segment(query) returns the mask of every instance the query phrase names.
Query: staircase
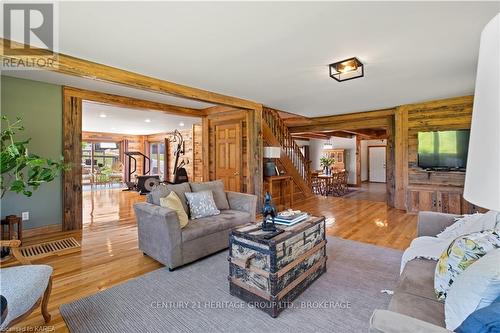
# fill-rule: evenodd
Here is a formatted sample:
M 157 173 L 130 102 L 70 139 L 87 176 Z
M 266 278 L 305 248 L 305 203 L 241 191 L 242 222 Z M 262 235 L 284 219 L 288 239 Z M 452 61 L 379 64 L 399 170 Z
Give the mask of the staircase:
M 269 108 L 263 107 L 263 120 L 262 127 L 264 140 L 268 145 L 281 147 L 281 155 L 279 163 L 288 175 L 292 176 L 294 181 L 296 190 L 294 191 L 296 194 L 294 200 L 307 198 L 312 196 L 310 173 L 310 161 L 306 160 L 299 147 L 295 142 L 290 133 L 287 127 L 277 111 Z

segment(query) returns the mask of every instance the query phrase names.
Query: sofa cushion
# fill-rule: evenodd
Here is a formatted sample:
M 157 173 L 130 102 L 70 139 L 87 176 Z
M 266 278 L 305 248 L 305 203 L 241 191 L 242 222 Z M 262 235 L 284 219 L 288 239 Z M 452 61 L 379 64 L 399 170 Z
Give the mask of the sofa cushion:
M 428 298 L 397 291 L 393 296 L 389 304 L 388 310 L 402 314 L 428 322 L 441 327 L 445 327 L 444 304 L 436 299 L 433 300 Z
M 224 188 L 224 184 L 222 180 L 215 180 L 215 181 L 196 183 L 190 183 L 191 188 L 193 192 L 197 192 L 209 190 L 213 192 L 213 197 L 216 205 L 219 210 L 230 209 L 229 204 Z
M 48 284 L 49 279 L 52 273 L 52 267 L 45 265 L 25 265 L 0 269 L 1 280 L 0 287 L 0 294 L 6 298 L 8 303 L 8 311 L 6 319 L 0 326 L 0 330 L 5 328 L 11 321 L 28 312 L 43 294 Z
M 182 231 L 182 241 L 184 242 L 199 238 L 206 235 L 230 229 L 249 222 L 251 217 L 249 213 L 240 211 L 230 210 L 223 210 L 219 215 L 192 220 L 188 224 Z
M 147 202 L 157 205 L 160 205 L 160 198 L 167 197 L 171 191 L 175 192 L 179 198 L 186 213 L 189 215 L 189 210 L 187 202 L 185 195 L 186 192 L 191 192 L 191 188 L 188 182 L 180 184 L 159 184 L 148 194 L 147 198 Z
M 396 291 L 410 294 L 430 299 L 436 301 L 436 296 L 434 292 L 434 274 L 437 261 L 422 259 L 414 259 L 407 263 L 401 275 Z

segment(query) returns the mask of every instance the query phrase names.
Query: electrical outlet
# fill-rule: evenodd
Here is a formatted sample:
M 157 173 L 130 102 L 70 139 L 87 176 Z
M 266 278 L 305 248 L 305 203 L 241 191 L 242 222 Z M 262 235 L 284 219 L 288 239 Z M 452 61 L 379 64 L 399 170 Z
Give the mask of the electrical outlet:
M 25 221 L 29 220 L 29 212 L 22 212 L 22 220 Z

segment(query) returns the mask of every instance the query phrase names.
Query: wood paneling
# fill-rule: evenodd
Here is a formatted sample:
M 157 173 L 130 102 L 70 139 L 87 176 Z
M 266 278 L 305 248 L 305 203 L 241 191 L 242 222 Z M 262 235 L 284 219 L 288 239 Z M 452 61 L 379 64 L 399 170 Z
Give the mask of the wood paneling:
M 203 129 L 202 125 L 193 125 L 192 129 L 193 133 L 193 181 L 200 182 L 204 181 L 204 169 L 206 164 L 203 159 Z
M 394 207 L 398 209 L 406 209 L 406 194 L 408 179 L 408 164 L 407 160 L 408 152 L 408 113 L 406 107 L 397 107 L 394 120 L 395 124 L 394 142 L 395 141 L 394 149 L 395 153 L 395 174 Z
M 81 167 L 82 153 L 81 143 L 82 137 L 82 101 L 80 98 L 71 96 L 66 93 L 66 89 L 63 89 L 63 136 L 63 156 L 66 163 L 70 164 L 71 169 L 63 173 L 63 213 L 62 230 L 65 231 L 81 229 L 82 227 L 82 166 Z
M 471 210 L 468 204 L 461 198 L 465 177 L 465 172 L 452 172 L 426 171 L 418 167 L 418 131 L 438 131 L 464 129 L 470 129 L 473 100 L 473 96 L 465 96 L 455 98 L 412 104 L 399 107 L 396 119 L 398 125 L 398 113 L 400 121 L 399 125 L 404 128 L 400 136 L 403 152 L 406 148 L 406 153 L 397 156 L 401 161 L 401 175 L 407 197 L 405 201 L 407 210 L 414 212 L 421 210 L 429 210 L 461 214 Z

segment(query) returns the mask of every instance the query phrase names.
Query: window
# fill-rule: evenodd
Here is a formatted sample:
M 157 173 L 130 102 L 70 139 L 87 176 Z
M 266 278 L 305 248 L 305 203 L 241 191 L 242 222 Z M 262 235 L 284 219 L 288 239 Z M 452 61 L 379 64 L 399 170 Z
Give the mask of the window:
M 164 171 L 165 169 L 165 143 L 159 142 L 150 143 L 150 148 L 151 170 L 150 174 L 155 175 L 160 175 L 160 179 L 165 179 Z
M 111 170 L 114 163 L 120 161 L 119 151 L 119 147 L 118 143 L 114 142 L 87 142 L 83 141 L 82 144 L 82 164 L 83 168 L 88 170 L 93 173 L 97 171 L 102 171 L 107 169 Z

